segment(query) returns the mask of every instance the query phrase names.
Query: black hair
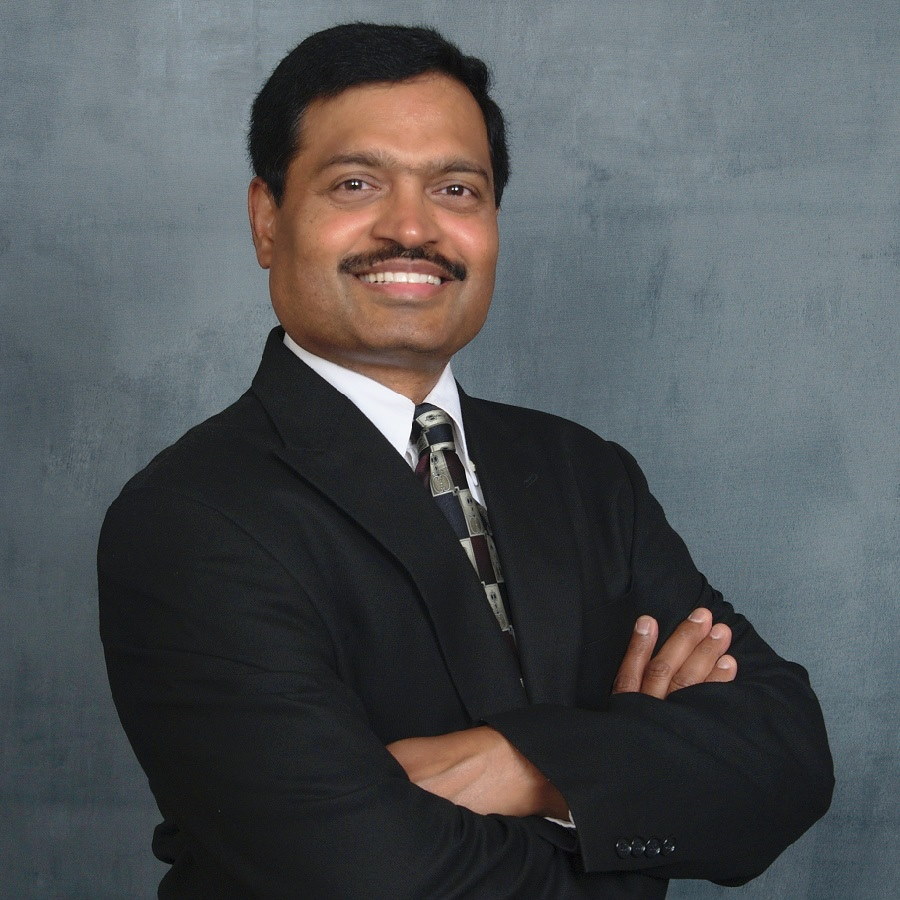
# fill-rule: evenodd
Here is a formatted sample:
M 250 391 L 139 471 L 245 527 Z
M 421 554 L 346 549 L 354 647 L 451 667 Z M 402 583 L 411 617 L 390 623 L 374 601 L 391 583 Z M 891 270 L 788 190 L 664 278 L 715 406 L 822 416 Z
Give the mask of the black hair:
M 444 74 L 462 83 L 470 92 L 480 107 L 486 125 L 497 207 L 509 177 L 509 159 L 503 114 L 489 94 L 492 79 L 487 65 L 476 57 L 464 55 L 458 47 L 430 28 L 356 22 L 337 26 L 312 34 L 291 51 L 278 65 L 253 102 L 248 139 L 248 150 L 254 173 L 264 181 L 279 205 L 283 197 L 287 169 L 298 150 L 302 117 L 309 104 L 316 99 L 332 97 L 353 86 L 376 82 L 400 82 L 428 72 Z

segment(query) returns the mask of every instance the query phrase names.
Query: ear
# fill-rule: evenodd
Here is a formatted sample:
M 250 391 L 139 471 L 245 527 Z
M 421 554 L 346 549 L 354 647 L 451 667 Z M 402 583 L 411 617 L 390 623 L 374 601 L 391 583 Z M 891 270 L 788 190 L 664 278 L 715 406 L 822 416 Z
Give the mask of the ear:
M 263 180 L 257 176 L 251 180 L 248 190 L 248 211 L 253 240 L 259 265 L 265 269 L 270 268 L 273 256 L 278 207 L 270 190 Z

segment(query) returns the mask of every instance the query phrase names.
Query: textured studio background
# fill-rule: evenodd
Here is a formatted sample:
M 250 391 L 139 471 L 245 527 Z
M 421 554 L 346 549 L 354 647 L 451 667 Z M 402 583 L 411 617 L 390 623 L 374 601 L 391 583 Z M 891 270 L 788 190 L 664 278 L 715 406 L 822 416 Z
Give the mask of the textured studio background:
M 760 878 L 732 895 L 745 898 L 885 898 L 897 896 L 897 813 L 898 282 L 900 243 L 897 169 L 900 6 L 895 0 L 475 2 L 326 2 L 174 0 L 2 0 L 0 7 L 0 297 L 2 540 L 0 544 L 0 896 L 14 898 L 150 898 L 162 871 L 148 849 L 156 809 L 111 707 L 96 626 L 95 543 L 104 510 L 127 477 L 182 431 L 236 397 L 251 379 L 272 317 L 245 223 L 244 127 L 251 98 L 282 54 L 312 30 L 352 18 L 434 24 L 494 66 L 498 97 L 510 120 L 514 171 L 502 214 L 504 248 L 494 309 L 482 337 L 458 359 L 457 374 L 471 392 L 565 414 L 630 447 L 703 570 L 784 654 L 808 666 L 830 726 L 839 783 L 831 813 Z M 672 898 L 720 897 L 728 890 L 686 882 L 671 888 Z

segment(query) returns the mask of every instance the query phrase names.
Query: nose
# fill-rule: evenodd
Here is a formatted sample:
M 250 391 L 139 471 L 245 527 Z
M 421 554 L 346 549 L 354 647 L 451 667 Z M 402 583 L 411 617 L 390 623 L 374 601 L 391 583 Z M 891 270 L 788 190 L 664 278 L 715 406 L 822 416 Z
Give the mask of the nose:
M 382 201 L 379 214 L 373 226 L 373 237 L 396 242 L 408 249 L 435 242 L 439 235 L 439 229 L 426 193 L 421 186 L 414 183 L 397 183 Z

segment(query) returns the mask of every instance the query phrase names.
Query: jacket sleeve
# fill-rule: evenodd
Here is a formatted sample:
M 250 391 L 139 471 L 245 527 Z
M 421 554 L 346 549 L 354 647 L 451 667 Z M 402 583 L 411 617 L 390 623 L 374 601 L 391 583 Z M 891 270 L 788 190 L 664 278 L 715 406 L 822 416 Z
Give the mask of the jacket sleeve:
M 630 501 L 624 513 L 631 516 L 630 589 L 637 603 L 628 606 L 653 615 L 660 621 L 660 644 L 694 607 L 705 606 L 734 630 L 731 652 L 739 663 L 734 683 L 702 684 L 680 690 L 661 700 L 641 694 L 612 695 L 601 709 L 582 709 L 545 705 L 509 711 L 491 718 L 490 723 L 542 771 L 570 803 L 586 871 L 639 871 L 658 877 L 702 878 L 737 885 L 759 874 L 828 809 L 833 785 L 832 764 L 820 709 L 803 668 L 780 658 L 695 569 L 684 543 L 671 528 L 632 456 L 615 446 L 630 484 Z
M 195 500 L 157 491 L 132 490 L 113 504 L 103 525 L 99 553 L 101 631 L 113 695 L 123 725 L 175 840 L 166 843 L 173 868 L 161 885 L 161 896 L 236 896 L 295 897 L 562 897 L 619 896 L 621 878 L 583 877 L 571 834 L 541 819 L 477 815 L 414 786 L 371 729 L 361 704 L 336 673 L 330 637 L 303 589 L 277 561 L 233 520 Z

